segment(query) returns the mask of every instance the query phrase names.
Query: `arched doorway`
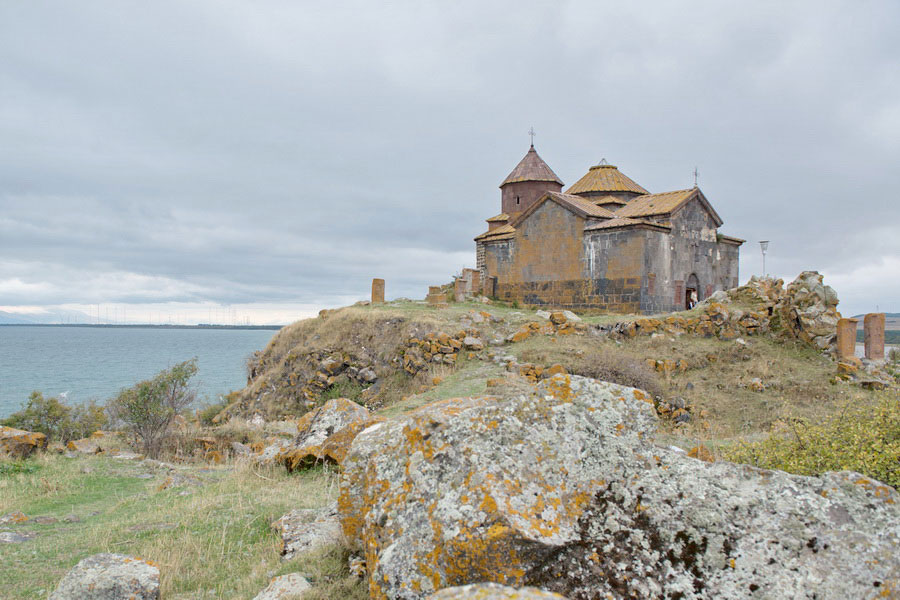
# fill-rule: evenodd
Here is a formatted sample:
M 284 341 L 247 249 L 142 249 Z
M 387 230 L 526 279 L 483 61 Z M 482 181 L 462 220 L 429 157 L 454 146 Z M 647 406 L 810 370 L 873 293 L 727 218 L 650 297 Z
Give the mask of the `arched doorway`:
M 700 285 L 698 277 L 692 273 L 687 280 L 685 290 L 685 307 L 689 309 L 693 307 L 700 299 Z

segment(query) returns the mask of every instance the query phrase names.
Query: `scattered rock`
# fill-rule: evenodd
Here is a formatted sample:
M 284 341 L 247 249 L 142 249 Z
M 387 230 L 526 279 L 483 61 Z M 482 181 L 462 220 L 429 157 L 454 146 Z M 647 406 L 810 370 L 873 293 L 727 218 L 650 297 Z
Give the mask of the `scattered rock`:
M 582 321 L 581 317 L 580 317 L 573 312 L 568 310 L 561 311 L 565 317 L 567 321 L 572 322 L 580 322 Z
M 559 311 L 551 313 L 550 317 L 550 321 L 555 325 L 561 325 L 567 322 L 567 318 L 563 311 Z
M 360 370 L 359 373 L 359 378 L 368 383 L 374 383 L 377 379 L 377 375 L 375 371 L 371 368 L 367 367 Z
M 72 514 L 71 514 L 64 517 L 62 518 L 63 522 L 68 523 L 77 523 L 81 522 L 81 518 L 76 515 Z
M 284 560 L 292 559 L 296 554 L 314 549 L 320 546 L 338 543 L 342 536 L 340 524 L 338 520 L 336 502 L 322 509 L 296 509 L 272 523 L 273 529 L 280 533 L 282 541 L 282 556 Z
M 564 596 L 532 587 L 520 588 L 515 588 L 492 583 L 481 583 L 444 589 L 430 596 L 426 600 L 566 600 Z
M 748 385 L 748 389 L 752 391 L 763 391 L 765 388 L 765 386 L 761 379 L 757 377 L 752 379 Z
M 61 581 L 58 587 L 50 596 L 50 600 L 120 600 L 126 598 L 136 600 L 158 600 L 160 596 L 159 591 L 159 570 L 157 566 L 141 559 L 118 554 L 103 553 L 91 556 L 80 561 Z
M 47 515 L 35 516 L 31 521 L 38 524 L 52 524 L 58 521 L 55 517 Z
M 25 458 L 40 450 L 47 448 L 47 439 L 45 434 L 27 431 L 5 426 L 0 426 L 0 456 L 8 456 L 14 458 Z
M 235 441 L 231 443 L 231 447 L 232 451 L 235 456 L 252 456 L 254 453 L 250 447 L 240 442 Z
M 29 518 L 25 514 L 20 511 L 16 511 L 0 516 L 0 525 L 17 524 L 25 522 L 29 520 Z
M 481 340 L 472 336 L 468 336 L 464 338 L 463 343 L 466 349 L 470 350 L 477 351 L 483 350 L 484 344 Z
M 539 310 L 535 313 L 538 318 L 548 319 L 549 320 L 551 316 L 551 312 L 544 310 Z
M 350 547 L 365 551 L 371 596 L 405 599 L 426 597 L 443 587 L 488 581 L 514 586 L 533 585 L 574 598 L 745 597 L 752 588 L 759 597 L 805 597 L 811 589 L 824 598 L 864 597 L 872 593 L 874 582 L 886 582 L 900 570 L 900 494 L 888 486 L 850 471 L 805 477 L 723 462 L 706 463 L 651 443 L 658 422 L 651 398 L 639 390 L 577 377 L 559 376 L 540 383 L 532 393 L 508 399 L 474 398 L 438 401 L 397 419 L 376 425 L 358 435 L 343 465 L 339 504 L 342 528 Z
M 284 600 L 297 598 L 304 592 L 312 588 L 307 579 L 298 573 L 292 573 L 272 579 L 268 586 L 253 599 L 256 600 Z
M 20 543 L 28 541 L 37 536 L 33 533 L 20 533 L 9 531 L 0 531 L 0 543 Z

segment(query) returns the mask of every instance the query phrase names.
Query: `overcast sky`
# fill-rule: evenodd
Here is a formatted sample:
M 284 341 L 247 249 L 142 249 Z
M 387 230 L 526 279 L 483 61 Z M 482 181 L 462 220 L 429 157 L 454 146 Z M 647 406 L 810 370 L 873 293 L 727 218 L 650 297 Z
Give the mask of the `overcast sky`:
M 428 285 L 447 281 L 464 266 L 475 266 L 474 237 L 487 228 L 483 220 L 499 212 L 499 184 L 529 148 L 528 127 L 535 126 L 537 150 L 568 186 L 604 157 L 651 192 L 691 187 L 694 166 L 699 167 L 701 188 L 725 221 L 721 232 L 749 240 L 741 252 L 741 281 L 762 270 L 758 240 L 771 240 L 766 269 L 789 280 L 805 269 L 819 270 L 838 291 L 843 314 L 900 308 L 900 2 L 879 2 L 477 2 L 113 1 L 45 2 L 0 2 L 0 310 L 9 312 L 64 308 L 137 320 L 233 318 L 258 322 L 284 322 L 367 296 L 372 276 L 387 279 L 387 296 L 424 297 Z

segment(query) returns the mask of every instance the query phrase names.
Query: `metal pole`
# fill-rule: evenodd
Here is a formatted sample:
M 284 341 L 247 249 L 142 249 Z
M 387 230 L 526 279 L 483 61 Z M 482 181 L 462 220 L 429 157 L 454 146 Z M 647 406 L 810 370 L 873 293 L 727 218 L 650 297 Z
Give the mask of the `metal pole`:
M 768 240 L 759 241 L 761 249 L 763 261 L 763 277 L 766 277 L 766 269 L 765 264 L 766 254 L 769 242 Z

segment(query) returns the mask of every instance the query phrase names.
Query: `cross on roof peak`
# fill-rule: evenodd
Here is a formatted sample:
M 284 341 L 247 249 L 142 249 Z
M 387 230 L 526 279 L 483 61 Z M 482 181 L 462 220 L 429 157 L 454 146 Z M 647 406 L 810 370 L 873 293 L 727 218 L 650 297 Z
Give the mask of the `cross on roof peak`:
M 533 126 L 528 130 L 527 134 L 528 133 L 531 139 L 531 147 L 534 147 L 534 138 L 536 134 L 534 130 Z

